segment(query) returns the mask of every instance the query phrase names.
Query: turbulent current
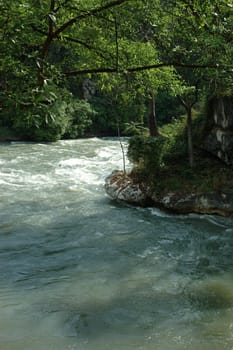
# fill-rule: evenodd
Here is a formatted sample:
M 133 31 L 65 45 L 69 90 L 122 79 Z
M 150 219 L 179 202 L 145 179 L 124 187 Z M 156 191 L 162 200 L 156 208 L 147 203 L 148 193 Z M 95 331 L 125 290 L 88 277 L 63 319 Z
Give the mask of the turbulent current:
M 195 215 L 183 216 L 168 215 L 154 208 L 137 208 L 113 202 L 105 194 L 103 186 L 104 179 L 113 169 L 122 169 L 122 158 L 121 147 L 116 139 L 93 139 L 62 141 L 50 144 L 14 143 L 0 144 L 0 350 L 217 350 L 233 350 L 233 223 L 231 219 Z

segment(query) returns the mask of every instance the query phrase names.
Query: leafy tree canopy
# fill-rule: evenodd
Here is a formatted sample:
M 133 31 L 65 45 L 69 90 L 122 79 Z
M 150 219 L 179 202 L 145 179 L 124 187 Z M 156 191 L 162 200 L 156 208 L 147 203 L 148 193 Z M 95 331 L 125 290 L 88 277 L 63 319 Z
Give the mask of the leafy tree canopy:
M 49 122 L 61 107 L 58 102 L 62 99 L 72 103 L 68 97 L 69 93 L 70 79 L 75 77 L 80 84 L 80 77 L 90 77 L 95 73 L 101 73 L 100 84 L 105 89 L 118 92 L 125 100 L 130 99 L 139 94 L 145 96 L 160 89 L 166 89 L 175 94 L 187 85 L 187 69 L 194 69 L 194 74 L 211 93 L 224 94 L 231 94 L 233 89 L 232 75 L 233 37 L 233 3 L 229 0 L 191 0 L 152 0 L 78 0 L 1 0 L 0 5 L 0 82 L 1 88 L 0 103 L 2 123 L 10 122 L 14 125 L 21 123 L 22 128 L 40 127 Z M 16 123 L 13 116 L 15 110 L 20 116 Z M 116 74 L 111 76 L 106 76 L 107 72 Z M 121 92 L 118 85 L 122 86 Z

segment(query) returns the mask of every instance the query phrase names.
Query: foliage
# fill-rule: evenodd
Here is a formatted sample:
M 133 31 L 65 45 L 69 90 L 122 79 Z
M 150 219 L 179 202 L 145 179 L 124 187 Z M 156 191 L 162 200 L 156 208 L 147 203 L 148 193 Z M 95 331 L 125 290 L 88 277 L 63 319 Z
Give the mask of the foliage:
M 125 127 L 124 132 L 125 134 L 130 136 L 137 135 L 143 135 L 145 136 L 149 134 L 149 132 L 148 128 L 145 128 L 141 123 L 137 122 L 131 122 L 129 123 L 125 123 Z
M 184 109 L 177 97 L 170 94 L 169 93 L 168 91 L 164 90 L 159 90 L 157 95 L 156 98 L 155 106 L 157 117 L 157 119 L 159 126 L 172 122 L 172 120 L 177 119 L 182 115 L 184 114 Z
M 9 114 L 4 113 L 4 118 L 2 118 L 2 125 L 9 126 L 19 135 L 23 135 L 24 138 L 36 141 L 54 141 L 58 140 L 65 135 L 72 138 L 83 135 L 85 128 L 91 124 L 90 116 L 92 115 L 92 110 L 90 106 L 87 102 L 74 99 L 70 92 L 65 89 L 58 88 L 54 85 L 50 84 L 46 84 L 41 90 L 35 89 L 30 92 L 26 90 L 24 94 L 14 94 L 5 102 L 9 104 L 7 110 Z
M 118 129 L 120 129 L 121 134 L 125 134 L 125 124 L 130 123 L 139 123 L 144 125 L 144 118 L 146 111 L 145 99 L 144 96 L 131 90 L 131 86 L 126 77 L 113 74 L 114 75 L 103 75 L 100 80 L 96 80 L 96 93 L 90 100 L 90 102 L 94 107 L 96 114 L 93 120 L 93 124 L 92 128 L 100 135 L 106 133 L 110 135 L 118 135 Z
M 159 137 L 154 138 L 147 135 L 138 135 L 134 136 L 129 139 L 128 156 L 131 162 L 142 172 L 146 173 L 148 177 L 153 177 L 156 175 L 160 174 L 171 166 L 171 164 L 175 165 L 183 163 L 186 164 L 187 160 L 187 139 L 186 137 L 187 121 L 185 116 L 178 119 L 173 119 L 172 122 L 164 125 L 159 129 Z M 193 132 L 197 147 L 199 146 L 205 124 L 202 115 L 199 113 L 195 112 L 194 117 Z
M 159 136 L 160 137 L 140 136 L 139 135 L 130 138 L 129 142 L 128 153 L 128 158 L 141 169 L 146 170 L 150 175 L 154 175 L 159 173 L 159 171 L 163 164 L 163 159 L 165 146 L 167 141 L 165 137 Z
M 207 158 L 205 153 L 201 153 L 196 154 L 196 158 L 198 161 L 194 171 L 181 159 L 177 160 L 176 164 L 172 163 L 165 168 L 161 169 L 159 177 L 151 177 L 149 178 L 144 176 L 144 180 L 149 181 L 155 192 L 159 194 L 178 191 L 180 193 L 203 193 L 215 191 L 217 192 L 226 191 L 232 191 L 233 187 L 232 174 L 232 167 L 227 166 L 215 158 Z
M 63 138 L 70 138 L 72 139 L 77 138 L 84 135 L 85 131 L 92 125 L 92 119 L 94 119 L 96 115 L 96 111 L 94 111 L 92 107 L 87 101 L 83 100 L 73 99 L 72 102 L 69 107 L 68 114 L 68 115 L 72 117 L 70 118 L 67 127 L 63 136 Z
M 78 137 L 89 125 L 90 115 L 94 123 L 93 130 L 108 130 L 115 131 L 120 123 L 121 129 L 125 123 L 145 123 L 148 100 L 151 93 L 160 98 L 158 92 L 162 91 L 172 98 L 178 94 L 189 98 L 193 96 L 195 81 L 198 80 L 201 94 L 211 95 L 232 94 L 233 90 L 232 68 L 233 42 L 232 32 L 233 14 L 231 2 L 224 0 L 205 1 L 197 0 L 193 2 L 180 0 L 155 1 L 103 0 L 71 0 L 67 1 L 53 0 L 18 0 L 0 1 L 0 109 L 1 119 L 0 124 L 14 128 L 27 138 L 53 140 L 63 137 Z M 83 98 L 82 81 L 87 78 L 94 80 L 100 92 L 92 102 L 98 113 L 94 115 L 89 105 L 79 101 Z M 74 89 L 78 98 L 76 102 L 68 93 Z M 192 73 L 187 73 L 187 69 L 192 69 Z

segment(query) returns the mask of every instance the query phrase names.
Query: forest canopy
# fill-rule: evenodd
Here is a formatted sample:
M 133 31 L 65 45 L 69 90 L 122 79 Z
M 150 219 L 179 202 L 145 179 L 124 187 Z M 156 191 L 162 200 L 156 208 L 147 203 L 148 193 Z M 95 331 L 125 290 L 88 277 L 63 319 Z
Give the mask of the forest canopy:
M 159 122 L 163 123 L 180 114 L 180 106 L 177 96 L 183 103 L 183 107 L 190 104 L 190 100 L 202 100 L 212 95 L 231 95 L 233 90 L 233 3 L 229 0 L 198 1 L 182 0 L 178 1 L 170 0 L 114 0 L 110 1 L 100 0 L 18 0 L 1 0 L 0 5 L 0 124 L 1 130 L 9 129 L 24 139 L 52 141 L 62 138 L 76 138 L 88 132 L 116 133 L 117 127 L 123 129 L 126 124 L 145 126 L 145 116 L 151 103 L 156 103 L 161 112 L 161 117 Z M 163 103 L 172 104 L 171 111 L 164 111 Z

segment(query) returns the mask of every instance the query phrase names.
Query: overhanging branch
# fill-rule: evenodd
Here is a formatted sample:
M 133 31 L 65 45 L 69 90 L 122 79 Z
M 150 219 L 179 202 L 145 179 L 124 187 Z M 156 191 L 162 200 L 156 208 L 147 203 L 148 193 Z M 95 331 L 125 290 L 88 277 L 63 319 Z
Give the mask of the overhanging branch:
M 62 72 L 67 76 L 71 76 L 87 74 L 113 73 L 120 71 L 123 73 L 130 73 L 156 69 L 167 67 L 181 68 L 196 69 L 207 69 L 222 70 L 231 71 L 233 70 L 233 66 L 222 66 L 217 64 L 215 65 L 190 64 L 186 64 L 174 62 L 172 63 L 160 63 L 151 65 L 139 66 L 131 67 L 119 70 L 117 67 L 112 68 L 106 67 L 89 69 L 85 69 L 68 71 Z
M 93 74 L 108 73 L 112 73 L 117 72 L 116 68 L 115 67 L 113 68 L 104 68 L 88 69 L 78 70 L 68 71 L 64 71 L 63 74 L 67 76 L 72 76 L 88 74 Z

